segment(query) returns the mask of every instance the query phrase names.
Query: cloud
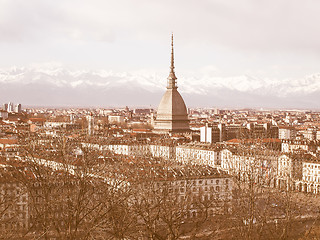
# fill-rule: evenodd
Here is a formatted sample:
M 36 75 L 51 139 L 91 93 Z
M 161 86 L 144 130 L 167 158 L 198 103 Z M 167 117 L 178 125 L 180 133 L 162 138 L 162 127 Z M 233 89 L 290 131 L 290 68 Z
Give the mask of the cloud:
M 0 40 L 4 42 L 49 42 L 70 40 L 75 41 L 89 41 L 93 40 L 102 41 L 113 41 L 112 30 L 108 22 L 101 19 L 101 12 L 98 7 L 94 8 L 88 6 L 95 6 L 94 4 L 89 5 L 82 1 L 70 1 L 70 3 L 64 3 L 64 1 L 44 1 L 38 0 L 22 1 L 24 0 L 10 1 L 6 0 L 0 2 L 0 7 L 1 11 L 0 18 Z M 95 16 L 97 12 L 100 16 Z
M 200 2 L 195 0 L 185 1 L 173 1 L 165 0 L 161 1 L 139 0 L 134 1 L 126 0 L 112 0 L 108 1 L 94 0 L 90 1 L 78 0 L 63 1 L 21 0 L 13 1 L 5 0 L 0 2 L 0 41 L 33 41 L 40 40 L 53 41 L 60 39 L 75 41 L 113 41 L 117 38 L 126 37 L 140 39 L 154 39 L 160 36 L 167 36 L 168 32 L 173 31 L 183 38 L 185 43 L 193 45 L 201 42 L 209 45 L 213 43 L 241 49 L 254 49 L 260 51 L 278 50 L 301 51 L 319 51 L 320 30 L 318 24 L 320 16 L 318 10 L 320 6 L 320 2 L 309 0 L 303 2 L 296 0 L 281 0 L 277 1 L 263 0 L 259 1 L 253 0 L 236 1 L 206 0 Z

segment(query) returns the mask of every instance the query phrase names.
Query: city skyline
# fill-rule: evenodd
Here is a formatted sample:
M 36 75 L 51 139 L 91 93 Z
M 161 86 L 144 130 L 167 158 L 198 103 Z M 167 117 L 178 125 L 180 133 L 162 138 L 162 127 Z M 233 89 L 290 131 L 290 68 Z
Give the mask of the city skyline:
M 116 106 L 135 105 L 156 107 L 166 83 L 169 54 L 169 35 L 174 31 L 176 42 L 176 73 L 179 80 L 179 90 L 183 94 L 187 107 L 215 107 L 307 108 L 316 109 L 320 87 L 318 44 L 320 37 L 317 25 L 319 4 L 312 1 L 303 4 L 296 1 L 262 1 L 258 3 L 249 0 L 241 3 L 228 3 L 224 1 L 185 2 L 179 1 L 173 3 L 166 1 L 158 3 L 143 0 L 134 2 L 128 1 L 89 1 L 71 1 L 67 3 L 59 1 L 52 4 L 47 1 L 34 1 L 26 3 L 22 1 L 5 1 L 1 2 L 0 27 L 0 48 L 3 57 L 0 63 L 1 102 L 13 101 L 29 105 L 60 106 Z

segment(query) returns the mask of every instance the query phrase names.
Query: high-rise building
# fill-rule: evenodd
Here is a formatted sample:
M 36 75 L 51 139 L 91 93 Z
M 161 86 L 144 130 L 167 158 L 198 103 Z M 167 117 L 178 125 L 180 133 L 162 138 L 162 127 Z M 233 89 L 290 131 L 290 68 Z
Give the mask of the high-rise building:
M 211 143 L 221 142 L 225 140 L 226 134 L 226 128 L 225 124 L 220 124 L 222 123 L 216 124 L 208 124 L 208 122 L 205 126 L 201 127 L 200 128 L 200 142 L 204 142 Z
M 89 113 L 91 114 L 86 116 L 88 123 L 88 130 L 87 128 L 88 132 L 88 135 L 92 135 L 94 130 L 93 128 L 94 122 L 94 118 L 92 113 Z
M 8 104 L 7 111 L 10 112 L 14 112 L 14 106 L 12 102 L 9 102 Z
M 8 105 L 9 104 L 5 103 L 3 105 L 3 110 L 7 111 L 8 107 Z
M 183 99 L 177 89 L 178 88 L 176 82 L 177 78 L 174 71 L 174 61 L 173 38 L 172 34 L 171 53 L 171 62 L 170 71 L 169 75 L 167 79 L 167 89 L 161 100 L 158 108 L 157 115 L 156 119 L 154 123 L 154 131 L 160 133 L 181 133 L 190 131 L 187 110 L 186 106 Z
M 22 109 L 22 107 L 20 103 L 16 105 L 15 108 L 15 112 L 17 113 L 21 113 Z
M 279 127 L 279 139 L 295 139 L 295 138 L 297 134 L 297 132 L 295 128 L 293 127 L 281 126 L 283 127 Z

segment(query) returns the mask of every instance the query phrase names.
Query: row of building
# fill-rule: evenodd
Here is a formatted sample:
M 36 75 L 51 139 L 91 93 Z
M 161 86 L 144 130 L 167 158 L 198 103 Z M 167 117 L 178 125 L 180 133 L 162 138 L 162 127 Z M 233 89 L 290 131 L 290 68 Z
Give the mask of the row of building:
M 183 214 L 182 221 L 188 221 L 208 214 L 209 217 L 231 211 L 230 202 L 232 198 L 233 181 L 231 176 L 218 169 L 207 166 L 197 166 L 189 167 L 185 165 L 161 163 L 153 158 L 138 158 L 134 159 L 128 158 L 112 158 L 112 163 L 108 160 L 106 166 L 112 164 L 115 179 L 112 184 L 110 181 L 105 182 L 105 176 L 109 173 L 95 171 L 93 166 L 85 170 L 81 164 L 67 164 L 62 162 L 35 158 L 15 158 L 7 159 L 1 158 L 0 171 L 0 209 L 1 213 L 0 228 L 3 237 L 9 236 L 14 237 L 28 236 L 28 233 L 34 233 L 46 226 L 49 233 L 55 237 L 54 231 L 66 232 L 77 225 L 74 219 L 70 223 L 70 216 L 65 213 L 71 210 L 70 199 L 77 199 L 79 181 L 87 181 L 83 183 L 88 188 L 81 190 L 90 193 L 90 204 L 96 204 L 93 200 L 101 199 L 99 190 L 95 191 L 96 184 L 103 184 L 106 190 L 116 182 L 121 182 L 121 185 L 115 183 L 115 190 L 119 192 L 119 186 L 130 189 L 123 192 L 132 192 L 129 202 L 133 203 L 146 195 L 150 204 L 164 198 L 172 204 L 177 204 L 174 209 L 179 209 L 179 214 Z M 46 176 L 45 171 L 38 172 L 41 166 L 49 169 Z M 136 216 L 138 220 L 142 221 L 141 216 Z M 97 216 L 88 216 L 88 220 Z M 86 209 L 92 206 L 87 204 Z M 125 182 L 130 184 L 123 184 Z
M 214 167 L 226 172 L 231 175 L 236 176 L 239 180 L 248 181 L 252 176 L 255 182 L 272 187 L 281 187 L 288 186 L 299 191 L 319 193 L 317 189 L 309 187 L 316 185 L 320 187 L 320 159 L 313 153 L 303 147 L 307 145 L 294 145 L 299 147 L 288 151 L 288 142 L 283 142 L 282 152 L 260 147 L 254 148 L 253 145 L 248 146 L 244 145 L 235 145 L 217 144 L 213 145 L 203 144 L 186 144 L 173 146 L 150 144 L 111 144 L 107 145 L 93 144 L 83 144 L 87 147 L 92 147 L 103 151 L 107 150 L 117 154 L 129 156 L 146 156 L 161 157 L 167 159 L 171 159 L 179 163 Z M 307 170 L 313 166 L 319 167 L 319 171 L 311 171 Z
M 279 128 L 276 126 L 269 123 L 260 124 L 254 123 L 249 123 L 245 125 L 236 124 L 228 125 L 222 123 L 216 124 L 207 124 L 200 128 L 200 142 L 211 143 L 221 142 L 233 139 L 254 139 L 261 138 L 259 139 L 266 138 L 278 138 Z

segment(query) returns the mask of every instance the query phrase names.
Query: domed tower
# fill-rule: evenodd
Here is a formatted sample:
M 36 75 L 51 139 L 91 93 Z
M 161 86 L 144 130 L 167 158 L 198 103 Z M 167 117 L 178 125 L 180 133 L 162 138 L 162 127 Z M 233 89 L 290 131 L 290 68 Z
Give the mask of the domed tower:
M 172 33 L 171 54 L 171 62 L 170 71 L 169 75 L 167 79 L 167 89 L 161 100 L 158 108 L 157 115 L 156 119 L 154 123 L 154 131 L 161 133 L 181 133 L 190 131 L 189 124 L 188 116 L 186 106 L 182 97 L 177 90 L 177 86 L 176 82 L 177 78 L 174 71 L 174 62 L 173 39 L 173 35 Z

